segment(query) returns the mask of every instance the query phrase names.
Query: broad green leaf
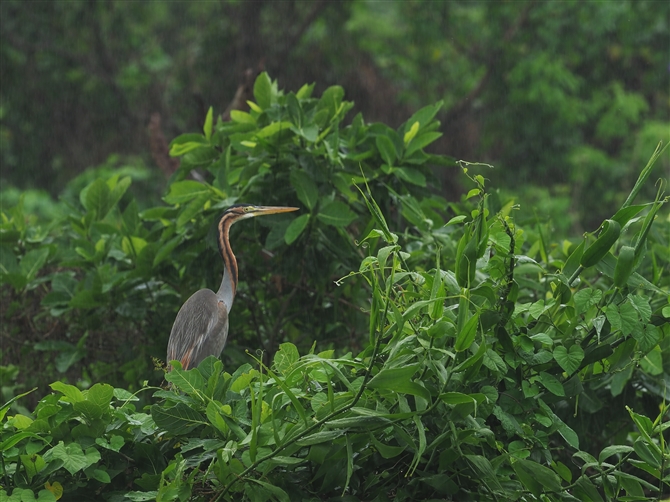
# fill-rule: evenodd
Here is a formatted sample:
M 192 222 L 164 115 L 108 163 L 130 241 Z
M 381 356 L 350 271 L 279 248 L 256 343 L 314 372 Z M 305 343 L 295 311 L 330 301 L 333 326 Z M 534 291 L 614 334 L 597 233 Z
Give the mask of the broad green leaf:
M 441 132 L 433 131 L 431 132 L 421 133 L 414 138 L 409 144 L 406 149 L 404 156 L 404 158 L 408 158 L 414 153 L 432 143 L 443 135 Z
M 637 312 L 633 306 L 627 301 L 618 306 L 614 305 L 610 305 L 607 307 L 606 314 L 607 319 L 610 323 L 613 330 L 620 330 L 625 335 L 629 335 L 633 333 L 639 333 L 643 331 L 642 329 L 643 325 L 639 322 Z
M 643 322 L 647 322 L 651 319 L 652 311 L 649 303 L 649 299 L 644 296 L 632 295 L 628 295 L 627 299 L 635 310 L 636 310 Z
M 661 339 L 661 331 L 654 325 L 650 323 L 643 326 L 640 324 L 638 329 L 634 330 L 632 334 L 633 337 L 638 343 L 639 348 L 641 352 L 645 353 L 653 349 L 658 344 Z
M 87 401 L 89 401 L 103 408 L 108 407 L 113 397 L 114 390 L 112 386 L 108 384 L 102 383 L 95 384 L 87 391 L 85 396 Z
M 636 215 L 643 209 L 648 206 L 645 204 L 641 205 L 635 205 L 631 206 L 623 207 L 616 212 L 612 219 L 620 224 L 622 228 Z
M 26 253 L 21 260 L 20 265 L 20 270 L 21 272 L 28 282 L 32 281 L 36 276 L 45 263 L 49 255 L 49 249 L 45 247 L 35 249 L 31 250 Z
M 37 454 L 33 454 L 29 455 L 28 454 L 24 455 L 20 455 L 21 462 L 25 468 L 27 476 L 30 482 L 34 476 L 41 471 L 46 467 L 46 463 L 43 458 L 43 457 Z
M 572 473 L 570 469 L 566 465 L 559 461 L 552 461 L 551 464 L 552 468 L 557 472 L 562 479 L 569 483 L 572 481 Z
M 394 446 L 386 445 L 377 440 L 373 434 L 369 434 L 373 444 L 379 453 L 383 458 L 388 459 L 393 458 L 401 454 L 406 448 L 406 446 Z
M 546 372 L 540 372 L 538 377 L 538 381 L 553 394 L 559 396 L 565 396 L 565 392 L 561 383 L 557 378 L 550 374 Z
M 414 185 L 424 187 L 427 185 L 425 176 L 421 172 L 414 168 L 398 167 L 393 170 L 393 174 L 397 177 Z
M 304 214 L 292 220 L 287 228 L 284 235 L 284 239 L 287 245 L 292 244 L 302 233 L 306 227 L 308 223 L 310 218 L 310 214 Z
M 574 495 L 580 500 L 586 502 L 603 502 L 603 499 L 600 495 L 597 488 L 595 486 L 586 475 L 582 475 L 576 482 L 573 491 Z
M 272 83 L 267 72 L 262 72 L 256 79 L 254 84 L 253 91 L 254 97 L 259 107 L 263 110 L 268 109 L 272 103 L 273 94 Z
M 134 236 L 128 237 L 124 236 L 121 242 L 121 246 L 122 250 L 127 256 L 132 257 L 137 257 L 141 252 L 147 245 L 147 241 L 140 237 Z
M 290 180 L 291 184 L 296 191 L 297 198 L 311 211 L 315 208 L 319 195 L 318 189 L 311 176 L 304 171 L 297 169 L 293 169 L 290 174 Z
M 553 416 L 554 422 L 558 424 L 557 430 L 559 433 L 566 441 L 569 445 L 578 450 L 579 448 L 579 438 L 575 431 L 566 424 L 555 415 Z
M 426 388 L 417 383 L 410 380 L 418 368 L 418 364 L 414 364 L 408 366 L 393 368 L 384 368 L 376 375 L 371 379 L 368 385 L 371 388 L 392 390 L 402 394 L 418 395 L 426 399 L 430 399 L 430 395 Z
M 623 453 L 627 453 L 634 450 L 631 446 L 625 445 L 611 445 L 613 446 L 608 446 L 603 449 L 599 455 L 598 459 L 601 463 L 603 462 L 613 455 L 618 455 Z
M 179 403 L 174 406 L 167 408 L 163 408 L 157 405 L 151 406 L 151 416 L 158 427 L 165 430 L 173 435 L 182 435 L 187 434 L 200 425 L 207 425 L 208 423 L 202 415 L 185 404 Z
M 659 469 L 661 467 L 662 459 L 662 455 L 659 447 L 652 443 L 647 442 L 644 438 L 640 437 L 634 442 L 634 450 L 639 458 L 655 469 Z
M 49 385 L 54 390 L 62 393 L 68 398 L 69 402 L 74 403 L 85 400 L 85 398 L 81 391 L 76 387 L 71 385 L 60 382 L 56 382 Z
M 524 485 L 535 495 L 539 497 L 542 491 L 559 492 L 562 490 L 561 481 L 557 474 L 552 470 L 540 464 L 530 460 L 521 459 L 513 462 L 512 466 Z
M 479 318 L 479 314 L 477 313 L 470 318 L 465 324 L 462 330 L 458 335 L 455 343 L 454 348 L 457 352 L 461 352 L 468 349 L 474 341 L 477 331 L 478 324 Z
M 101 457 L 99 452 L 94 448 L 88 448 L 84 451 L 80 445 L 74 442 L 65 445 L 63 441 L 59 441 L 57 445 L 45 453 L 44 460 L 48 463 L 55 459 L 62 460 L 64 468 L 72 475 L 99 461 Z
M 255 370 L 250 371 L 242 374 L 232 382 L 230 389 L 234 392 L 239 392 L 244 389 L 248 388 L 249 384 L 259 373 Z
M 92 402 L 88 401 L 80 401 L 73 404 L 74 411 L 86 419 L 87 423 L 97 419 L 101 418 L 106 408 L 104 409 L 100 406 Z
M 122 178 L 118 179 L 120 175 L 116 175 L 111 178 L 107 180 L 107 184 L 110 190 L 109 203 L 110 210 L 115 206 L 116 206 L 130 186 L 132 181 L 130 176 L 126 176 Z
M 255 138 L 267 138 L 276 134 L 282 131 L 286 131 L 291 130 L 292 126 L 291 122 L 285 121 L 278 122 L 273 122 L 256 133 Z M 251 145 L 249 146 L 253 147 L 256 145 Z
M 20 414 L 15 414 L 12 419 L 12 425 L 17 429 L 21 430 L 28 429 L 34 421 L 32 419 L 24 415 Z
M 381 156 L 385 163 L 389 166 L 393 166 L 398 156 L 395 146 L 392 140 L 386 135 L 381 134 L 376 137 L 375 142 Z
M 209 110 L 208 110 L 203 128 L 203 130 L 205 137 L 208 141 L 211 139 L 213 124 L 213 108 L 210 106 Z
M 166 373 L 165 379 L 173 384 L 182 391 L 190 395 L 199 395 L 204 391 L 205 383 L 203 376 L 197 368 L 186 370 L 173 368 L 170 372 Z
M 299 355 L 298 350 L 294 344 L 288 342 L 280 344 L 280 349 L 275 353 L 274 362 L 275 368 L 281 373 L 287 374 L 293 365 L 299 360 Z
M 420 125 L 419 131 L 424 130 L 432 124 L 435 125 L 435 122 L 433 120 L 440 109 L 443 105 L 443 101 L 438 101 L 437 103 L 430 105 L 424 107 L 414 113 L 407 122 L 406 124 L 413 124 L 418 122 Z
M 186 142 L 188 143 L 174 144 L 171 146 L 169 154 L 173 157 L 177 157 L 182 156 L 193 151 L 201 148 L 206 146 L 206 143 L 196 142 Z
M 210 195 L 209 191 L 204 193 L 201 193 L 184 205 L 176 221 L 176 225 L 178 229 L 182 228 L 197 215 L 202 213 L 205 205 L 210 199 Z
M 99 178 L 89 185 L 81 192 L 80 196 L 82 204 L 89 213 L 94 214 L 97 220 L 103 219 L 107 214 L 110 208 L 110 200 L 111 192 L 107 184 L 104 180 Z
M 463 455 L 471 465 L 474 471 L 478 473 L 482 481 L 492 490 L 503 490 L 490 462 L 486 457 L 479 455 Z
M 190 180 L 184 180 L 173 183 L 170 187 L 169 192 L 163 199 L 169 204 L 180 204 L 191 200 L 199 196 L 210 192 L 208 185 Z
M 31 432 L 24 432 L 15 433 L 2 442 L 0 444 L 0 452 L 3 452 L 13 447 L 21 441 L 28 438 L 39 440 L 48 443 L 45 439 L 38 435 Z
M 238 110 L 230 110 L 230 116 L 232 121 L 237 123 L 244 124 L 256 125 L 256 120 L 253 116 L 246 112 Z
M 663 374 L 664 371 L 663 366 L 663 355 L 660 347 L 657 344 L 653 349 L 646 354 L 643 359 L 640 360 L 640 365 L 643 370 L 649 374 L 655 376 Z
M 351 223 L 356 218 L 356 214 L 344 203 L 340 201 L 334 201 L 321 208 L 317 216 L 318 219 L 329 225 L 337 227 L 345 227 Z
M 579 367 L 584 357 L 584 350 L 577 344 L 570 346 L 569 350 L 562 346 L 557 346 L 553 352 L 553 356 L 556 361 L 568 375 L 572 375 Z
M 576 315 L 586 312 L 589 308 L 598 304 L 602 297 L 602 290 L 591 288 L 585 288 L 575 293 L 573 297 L 575 305 Z

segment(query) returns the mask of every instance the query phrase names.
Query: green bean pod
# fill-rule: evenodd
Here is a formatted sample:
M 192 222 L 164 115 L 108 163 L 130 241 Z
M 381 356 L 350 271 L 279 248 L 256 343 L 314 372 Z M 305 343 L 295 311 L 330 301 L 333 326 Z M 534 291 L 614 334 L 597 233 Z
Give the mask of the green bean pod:
M 614 220 L 608 219 L 603 222 L 601 233 L 593 244 L 586 249 L 582 255 L 580 262 L 580 265 L 585 268 L 591 267 L 597 264 L 608 252 L 612 246 L 619 238 L 621 230 L 620 224 Z
M 618 288 L 622 287 L 627 283 L 628 279 L 633 271 L 635 259 L 635 248 L 630 246 L 623 246 L 620 250 L 615 269 L 614 276 L 614 286 Z

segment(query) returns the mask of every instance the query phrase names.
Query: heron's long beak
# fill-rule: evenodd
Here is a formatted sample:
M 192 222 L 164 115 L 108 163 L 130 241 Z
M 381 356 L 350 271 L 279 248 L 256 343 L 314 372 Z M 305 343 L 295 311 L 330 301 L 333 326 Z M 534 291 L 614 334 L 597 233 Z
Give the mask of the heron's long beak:
M 267 206 L 256 206 L 250 214 L 255 217 L 265 215 L 288 212 L 296 211 L 300 208 L 294 207 Z

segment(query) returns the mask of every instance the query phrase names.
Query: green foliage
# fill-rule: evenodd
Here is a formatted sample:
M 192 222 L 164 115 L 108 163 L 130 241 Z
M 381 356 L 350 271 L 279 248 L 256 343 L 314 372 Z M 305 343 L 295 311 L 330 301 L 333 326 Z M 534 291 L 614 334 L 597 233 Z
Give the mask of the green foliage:
M 302 207 L 301 213 L 276 217 L 233 228 L 231 241 L 238 255 L 241 281 L 231 322 L 231 342 L 225 355 L 237 365 L 246 360 L 245 347 L 265 351 L 267 361 L 282 342 L 290 341 L 305 350 L 316 340 L 325 348 L 347 339 L 359 344 L 366 320 L 359 307 L 364 305 L 370 288 L 356 279 L 339 288 L 333 281 L 357 266 L 362 255 L 353 242 L 372 227 L 372 219 L 354 183 L 367 180 L 384 213 L 394 215 L 401 227 L 411 224 L 426 230 L 442 224 L 438 211 L 447 203 L 428 191 L 433 179 L 432 167 L 452 164 L 448 158 L 425 153 L 423 149 L 439 137 L 437 116 L 441 103 L 421 109 L 395 131 L 382 123 L 366 124 L 359 113 L 348 126 L 342 120 L 354 104 L 345 100 L 340 86 L 328 87 L 319 98 L 312 96 L 314 85 L 306 85 L 296 92 L 285 93 L 263 72 L 254 84 L 255 101 L 250 112 L 232 111 L 230 122 L 219 120 L 210 108 L 201 134 L 183 134 L 171 142 L 171 154 L 181 156 L 181 164 L 159 206 L 143 207 L 153 189 L 147 185 L 146 169 L 128 167 L 110 170 L 118 162 L 111 158 L 107 165 L 73 180 L 52 220 L 39 220 L 27 213 L 22 202 L 3 210 L 0 274 L 11 309 L 5 312 L 7 336 L 17 337 L 21 318 L 29 325 L 35 317 L 45 323 L 2 356 L 6 361 L 26 361 L 21 370 L 28 386 L 43 385 L 65 374 L 84 388 L 101 379 L 135 391 L 142 380 L 160 377 L 148 362 L 150 356 L 162 360 L 170 328 L 179 307 L 195 290 L 205 287 L 216 290 L 223 270 L 214 233 L 223 208 L 241 200 L 266 205 L 290 205 Z M 189 175 L 196 168 L 205 182 L 194 181 Z M 41 333 L 56 329 L 61 336 L 46 338 Z M 133 183 L 141 185 L 142 197 L 133 192 Z
M 136 394 L 98 383 L 86 390 L 57 381 L 31 414 L 6 413 L 0 434 L 2 496 L 11 500 L 57 497 L 76 499 L 93 493 L 110 500 L 322 500 L 326 498 L 417 500 L 649 500 L 669 492 L 668 406 L 666 402 L 670 331 L 668 227 L 657 215 L 665 199 L 661 191 L 652 204 L 632 206 L 634 195 L 611 219 L 621 230 L 602 256 L 596 237 L 597 254 L 584 256 L 584 244 L 553 245 L 541 228 L 525 230 L 514 224 L 511 205 L 496 207 L 496 199 L 487 193 L 483 176 L 471 174 L 475 186 L 464 203 L 451 205 L 456 215 L 446 226 L 424 226 L 403 234 L 394 233 L 389 210 L 371 194 L 380 176 L 358 190 L 358 200 L 370 219 L 361 247 L 367 251 L 358 268 L 338 283 L 364 282 L 368 293 L 366 342 L 361 352 L 338 355 L 332 350 L 301 350 L 292 342 L 283 342 L 268 363 L 260 356 L 230 372 L 213 356 L 187 372 L 177 367 L 165 375 L 168 388 L 143 388 L 154 393 L 150 405 L 138 410 Z M 168 198 L 180 199 L 184 208 L 203 194 L 212 197 L 224 188 L 182 181 L 173 183 Z M 104 212 L 123 184 L 120 180 L 91 185 L 83 200 L 94 190 L 107 195 L 87 201 L 92 220 Z M 647 249 L 626 281 L 616 285 L 616 260 L 609 249 Z M 322 199 L 310 199 L 307 179 L 288 171 L 284 179 L 306 188 L 294 196 L 311 202 L 310 225 L 318 223 Z M 278 104 L 281 98 L 269 80 L 257 84 L 257 101 Z M 238 137 L 241 152 L 263 156 L 264 149 L 255 150 L 264 139 L 256 135 Z M 211 148 L 193 135 L 188 141 L 199 145 L 190 152 Z M 363 218 L 363 210 L 352 204 L 354 218 Z M 323 230 L 343 228 L 326 220 Z M 639 179 L 645 181 L 651 173 L 648 165 Z M 415 219 L 421 215 L 421 205 L 412 208 Z M 184 137 L 172 147 L 186 149 Z M 181 205 L 170 213 L 173 219 L 183 210 Z M 603 235 L 617 226 L 608 222 Z

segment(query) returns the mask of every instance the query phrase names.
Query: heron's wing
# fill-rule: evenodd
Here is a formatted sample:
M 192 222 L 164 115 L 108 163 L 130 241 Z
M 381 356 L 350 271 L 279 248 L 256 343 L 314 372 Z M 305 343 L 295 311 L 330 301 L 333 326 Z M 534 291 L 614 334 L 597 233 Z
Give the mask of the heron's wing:
M 224 348 L 228 332 L 228 315 L 226 307 L 211 290 L 204 289 L 196 292 L 182 306 L 175 320 L 168 344 L 167 361 L 178 360 L 182 363 L 183 370 L 195 367 L 205 358 L 210 355 L 218 357 Z

